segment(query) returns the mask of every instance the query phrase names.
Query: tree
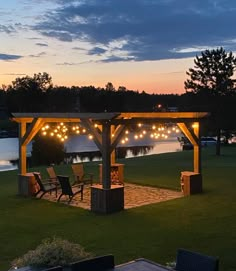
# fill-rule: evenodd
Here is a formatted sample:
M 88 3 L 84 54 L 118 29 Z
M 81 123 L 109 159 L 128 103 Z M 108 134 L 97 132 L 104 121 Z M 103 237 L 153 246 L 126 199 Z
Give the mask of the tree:
M 8 87 L 7 92 L 7 103 L 10 111 L 18 112 L 16 111 L 24 112 L 36 112 L 43 111 L 44 104 L 45 102 L 46 92 L 52 88 L 52 79 L 50 75 L 45 72 L 43 73 L 34 74 L 33 77 L 28 76 L 17 78 L 13 81 L 11 86 Z
M 124 86 L 119 86 L 117 90 L 118 92 L 122 92 L 127 91 L 126 87 Z
M 105 87 L 105 90 L 108 91 L 115 91 L 115 88 L 111 82 L 108 82 Z
M 44 72 L 42 73 L 34 74 L 33 77 L 27 76 L 19 78 L 16 78 L 15 81 L 12 82 L 12 87 L 17 90 L 23 89 L 26 90 L 32 90 L 36 91 L 45 92 L 50 89 L 52 88 L 52 79 L 50 75 L 48 73 Z
M 235 86 L 236 80 L 231 78 L 234 74 L 236 66 L 236 59 L 231 52 L 227 53 L 222 47 L 215 49 L 211 50 L 207 50 L 201 53 L 201 56 L 197 56 L 193 63 L 195 64 L 194 68 L 190 68 L 187 74 L 190 78 L 184 82 L 186 91 L 196 94 L 196 97 L 200 104 L 199 108 L 206 110 L 206 109 L 211 112 L 211 118 L 216 130 L 217 136 L 217 141 L 216 154 L 219 155 L 220 153 L 220 142 L 221 130 L 226 124 L 225 119 L 232 119 L 229 110 L 225 110 L 228 106 L 226 102 L 229 96 L 235 96 Z

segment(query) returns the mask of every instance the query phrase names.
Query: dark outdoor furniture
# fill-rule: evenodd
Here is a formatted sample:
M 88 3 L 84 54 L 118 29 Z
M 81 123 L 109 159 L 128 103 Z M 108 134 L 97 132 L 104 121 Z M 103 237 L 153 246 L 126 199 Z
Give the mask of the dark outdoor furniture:
M 218 271 L 219 265 L 219 259 L 215 257 L 205 255 L 195 252 L 189 251 L 185 249 L 178 249 L 177 253 L 176 264 L 175 270 L 180 271 Z
M 91 173 L 85 173 L 83 164 L 81 163 L 77 163 L 79 164 L 73 164 L 71 165 L 74 177 L 74 183 L 72 185 L 83 183 L 84 184 L 88 184 L 92 185 L 93 183 L 93 174 Z
M 71 271 L 93 271 L 91 270 L 99 271 L 112 270 L 114 267 L 115 266 L 114 261 L 114 256 L 112 255 L 103 255 L 105 256 L 100 256 L 89 259 L 87 259 L 80 261 L 75 262 L 70 264 L 70 267 Z
M 196 268 L 193 270 L 191 265 L 188 267 L 185 266 L 179 267 L 183 269 L 172 269 L 147 259 L 142 258 L 118 265 L 114 265 L 114 255 L 108 255 L 96 257 L 89 259 L 87 259 L 72 263 L 62 269 L 59 267 L 55 267 L 55 269 L 40 269 L 29 266 L 18 269 L 20 271 L 62 271 L 60 270 L 67 271 L 172 271 L 176 270 L 181 271 L 207 271 L 218 270 L 218 261 L 216 266 L 209 265 L 209 261 L 205 261 L 203 265 L 198 265 L 198 261 L 202 262 L 202 258 L 210 256 L 201 255 L 198 257 L 200 254 L 194 252 L 194 255 L 198 255 L 192 259 Z M 212 267 L 217 268 L 217 269 L 212 269 Z
M 52 191 L 55 191 L 56 195 L 57 198 L 57 185 L 52 182 L 47 180 L 47 182 L 43 181 L 42 181 L 40 173 L 33 172 L 35 173 L 33 173 L 35 178 L 35 179 L 37 182 L 40 188 L 35 195 L 36 197 L 41 191 L 42 193 L 39 198 L 42 198 L 46 193 L 50 193 L 50 195 Z
M 81 195 L 81 200 L 83 200 L 83 184 L 78 184 L 77 186 L 73 186 L 73 189 L 78 189 L 75 191 L 73 191 L 70 183 L 69 178 L 68 176 L 64 176 L 58 175 L 57 177 L 61 187 L 61 193 L 57 201 L 59 202 L 62 196 L 64 195 L 69 197 L 69 199 L 68 203 L 70 203 L 74 196 L 80 193 Z
M 64 271 L 172 271 L 174 270 L 161 265 L 146 259 L 139 259 L 135 260 L 122 264 L 114 266 L 114 256 L 112 255 L 104 255 L 106 256 L 101 256 L 72 263 L 68 266 L 62 268 L 58 267 L 59 269 L 44 269 L 30 266 L 24 267 L 18 269 L 16 270 L 23 271 L 59 271 L 63 270 Z
M 63 267 L 59 266 L 55 267 L 53 267 L 46 269 L 41 270 L 43 271 L 63 271 Z

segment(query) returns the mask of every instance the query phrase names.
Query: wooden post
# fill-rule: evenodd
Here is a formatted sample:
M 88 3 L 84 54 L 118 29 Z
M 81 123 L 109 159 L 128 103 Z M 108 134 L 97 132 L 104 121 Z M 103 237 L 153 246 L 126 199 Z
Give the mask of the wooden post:
M 105 122 L 104 124 L 103 122 L 102 133 L 102 185 L 103 189 L 110 189 L 111 187 L 111 182 L 110 175 L 111 171 L 110 167 L 111 163 L 111 154 L 110 149 L 111 141 L 110 137 L 111 133 L 111 127 L 109 122 Z
M 111 149 L 112 151 L 111 142 L 111 125 L 109 121 L 105 121 L 102 126 L 102 185 L 95 185 L 91 186 L 91 211 L 106 214 L 123 210 L 124 208 L 124 186 L 119 185 L 115 185 L 111 186 Z
M 201 147 L 200 132 L 199 122 L 193 122 L 195 123 L 191 126 L 193 127 L 193 132 L 189 129 L 185 123 L 177 123 L 180 129 L 181 129 L 192 144 L 194 149 L 193 166 L 194 167 L 193 171 L 196 173 L 201 173 Z
M 19 173 L 22 174 L 26 174 L 26 145 L 24 145 L 22 144 L 22 140 L 26 132 L 26 122 L 22 122 L 20 123 L 19 124 Z
M 111 153 L 111 164 L 115 164 L 116 162 L 115 147 Z M 113 125 L 111 125 L 111 138 L 112 136 L 115 131 L 115 126 Z
M 195 122 L 193 125 L 194 131 L 194 133 L 198 139 L 197 145 L 194 145 L 194 172 L 197 173 L 201 173 L 201 141 L 200 130 L 200 126 L 199 122 Z

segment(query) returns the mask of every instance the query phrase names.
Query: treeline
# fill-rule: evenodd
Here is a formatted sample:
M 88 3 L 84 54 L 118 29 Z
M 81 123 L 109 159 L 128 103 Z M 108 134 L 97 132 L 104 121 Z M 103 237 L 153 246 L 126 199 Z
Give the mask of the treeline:
M 84 86 L 80 87 L 76 86 L 69 87 L 59 86 L 53 86 L 52 79 L 50 75 L 46 73 L 37 73 L 32 77 L 28 76 L 17 78 L 8 86 L 3 86 L 0 90 L 0 108 L 6 111 L 10 114 L 13 112 L 145 112 L 168 111 L 176 110 L 179 111 L 202 111 L 211 113 L 211 117 L 208 122 L 211 131 L 220 125 L 221 129 L 228 130 L 236 129 L 235 117 L 236 113 L 236 91 L 227 93 L 224 95 L 216 95 L 213 92 L 204 90 L 196 93 L 192 91 L 184 93 L 180 95 L 174 94 L 149 94 L 144 91 L 140 93 L 137 91 L 129 90 L 122 86 L 116 89 L 110 82 L 103 88 L 97 88 L 93 86 Z
M 32 77 L 28 76 L 17 78 L 8 86 L 3 86 L 0 90 L 0 109 L 8 112 L 10 117 L 11 112 L 143 112 L 170 111 L 174 109 L 178 111 L 199 111 L 210 112 L 211 116 L 204 128 L 204 135 L 210 131 L 214 134 L 216 130 L 223 130 L 227 133 L 236 130 L 236 123 L 235 119 L 236 113 L 236 92 L 233 84 L 227 89 L 223 93 L 218 91 L 217 87 L 212 88 L 202 85 L 197 85 L 193 80 L 187 80 L 188 86 L 184 87 L 191 89 L 180 95 L 174 94 L 149 94 L 144 91 L 140 93 L 138 91 L 130 90 L 123 86 L 116 88 L 110 82 L 103 88 L 97 88 L 93 86 L 84 86 L 80 87 L 76 86 L 69 87 L 59 86 L 53 86 L 52 79 L 50 75 L 44 72 L 36 74 Z M 236 80 L 229 80 L 229 75 L 226 82 L 233 82 Z M 198 82 L 209 82 L 210 79 L 204 80 Z M 192 78 L 200 78 L 193 74 Z M 190 68 L 191 73 L 196 71 Z
M 12 82 L 12 85 L 2 87 L 0 90 L 0 106 L 7 108 L 8 112 L 133 112 L 138 111 L 143 112 L 145 111 L 150 112 L 160 110 L 168 110 L 169 107 L 179 107 L 183 109 L 181 102 L 181 96 L 169 94 L 166 95 L 150 94 L 144 92 L 140 93 L 137 91 L 129 90 L 122 86 L 117 89 L 113 87 L 112 83 L 108 83 L 104 88 L 97 88 L 93 86 L 84 86 L 80 87 L 76 86 L 69 87 L 59 86 L 53 86 L 51 76 L 46 73 L 39 73 L 31 77 L 27 76 L 22 78 L 18 78 Z M 158 108 L 158 104 L 162 104 L 162 108 Z

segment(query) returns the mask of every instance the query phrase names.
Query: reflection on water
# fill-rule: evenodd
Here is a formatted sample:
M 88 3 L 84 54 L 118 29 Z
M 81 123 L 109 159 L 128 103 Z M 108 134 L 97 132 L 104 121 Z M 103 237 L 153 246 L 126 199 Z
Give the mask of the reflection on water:
M 147 155 L 151 149 L 152 150 L 155 147 L 151 146 L 133 146 L 131 147 L 119 147 L 115 149 L 116 157 L 117 159 L 134 157 L 136 156 L 140 156 Z M 69 163 L 84 162 L 95 161 L 99 161 L 103 158 L 100 151 L 93 151 L 91 152 L 71 153 L 67 153 L 66 162 Z
M 17 169 L 17 165 L 15 161 L 19 158 L 18 150 L 19 148 L 18 138 L 1 138 L 0 141 L 0 171 L 4 171 Z M 29 143 L 27 147 L 27 156 L 28 158 L 31 154 L 32 147 L 32 143 Z
M 17 169 L 17 164 L 14 163 L 6 160 L 0 160 L 0 171 L 4 171 Z
M 118 146 L 115 151 L 116 153 L 116 158 L 130 158 L 140 156 L 150 155 L 157 154 L 181 151 L 182 149 L 178 141 L 174 138 L 170 139 L 161 141 L 152 141 L 150 140 L 148 145 L 140 145 L 140 142 L 138 142 L 138 146 L 132 146 L 132 142 L 129 143 L 129 146 L 124 147 Z M 73 163 L 83 162 L 96 161 L 100 161 L 101 159 L 101 155 L 100 151 L 96 150 L 92 151 L 86 152 L 67 152 L 67 158 L 66 158 L 68 163 L 75 162 Z M 133 142 L 133 144 L 137 144 L 137 142 Z M 147 144 L 148 142 L 144 142 Z
M 138 141 L 134 140 L 130 140 L 126 145 L 119 145 L 116 149 L 116 158 L 128 158 L 140 156 L 172 152 L 181 151 L 181 146 L 176 138 L 171 138 L 167 140 L 162 140 L 154 141 L 148 138 L 143 139 Z M 87 136 L 74 136 L 69 139 L 65 144 L 65 148 L 67 153 L 66 158 L 66 163 L 73 162 L 82 162 L 97 161 L 101 160 L 101 154 L 94 142 L 88 139 Z M 10 161 L 16 161 L 18 158 L 18 138 L 5 138 L 0 140 L 0 171 L 11 170 L 16 169 L 17 165 Z M 32 144 L 30 143 L 27 147 L 27 157 L 31 156 Z

